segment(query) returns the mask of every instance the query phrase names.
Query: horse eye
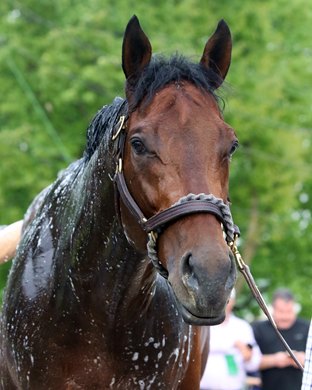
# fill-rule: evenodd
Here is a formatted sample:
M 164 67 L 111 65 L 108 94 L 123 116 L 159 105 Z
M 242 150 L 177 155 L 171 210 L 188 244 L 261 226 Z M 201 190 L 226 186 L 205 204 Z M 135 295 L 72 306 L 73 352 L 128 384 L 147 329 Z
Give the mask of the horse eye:
M 144 154 L 146 152 L 146 148 L 144 144 L 140 139 L 136 138 L 131 140 L 131 145 L 136 154 Z
M 239 145 L 238 141 L 235 141 L 232 145 L 231 149 L 230 150 L 229 155 L 232 156 L 235 152 L 239 146 Z

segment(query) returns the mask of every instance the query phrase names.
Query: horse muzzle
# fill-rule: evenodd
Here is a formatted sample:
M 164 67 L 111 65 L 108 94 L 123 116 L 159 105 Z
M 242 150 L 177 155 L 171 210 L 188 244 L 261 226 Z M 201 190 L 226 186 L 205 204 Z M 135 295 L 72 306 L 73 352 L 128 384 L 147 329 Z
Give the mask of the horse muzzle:
M 195 325 L 215 325 L 220 323 L 224 320 L 225 314 L 225 308 L 236 280 L 236 268 L 233 256 L 228 249 L 223 257 L 219 251 L 219 258 L 216 252 L 205 249 L 185 253 L 181 258 L 179 268 L 175 264 L 170 270 L 168 280 L 174 293 L 177 307 L 185 322 Z
M 192 313 L 186 308 L 176 300 L 176 304 L 179 312 L 181 314 L 184 321 L 185 322 L 190 325 L 202 326 L 206 326 L 217 325 L 223 322 L 225 318 L 225 311 L 218 316 L 212 317 L 202 317 L 195 315 Z

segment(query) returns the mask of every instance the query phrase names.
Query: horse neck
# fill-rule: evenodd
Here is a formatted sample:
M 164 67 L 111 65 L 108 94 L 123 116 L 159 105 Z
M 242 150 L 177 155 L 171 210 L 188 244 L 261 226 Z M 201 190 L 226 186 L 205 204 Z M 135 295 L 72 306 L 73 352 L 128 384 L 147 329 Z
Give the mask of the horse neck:
M 155 282 L 155 271 L 147 260 L 129 244 L 121 228 L 114 204 L 114 186 L 111 179 L 112 171 L 111 160 L 104 147 L 99 147 L 85 167 L 71 192 L 71 199 L 72 209 L 78 210 L 74 215 L 74 227 L 67 235 L 67 244 L 69 248 L 70 261 L 67 265 L 65 275 L 69 275 L 70 281 L 65 282 L 70 288 L 75 284 L 75 295 L 79 290 L 82 294 L 86 294 L 83 299 L 92 299 L 98 309 L 99 302 L 109 302 L 109 305 L 104 305 L 105 316 L 115 322 L 116 313 L 120 314 L 120 310 L 129 311 L 129 307 L 134 307 L 131 302 L 147 308 L 149 302 L 145 297 L 151 297 Z

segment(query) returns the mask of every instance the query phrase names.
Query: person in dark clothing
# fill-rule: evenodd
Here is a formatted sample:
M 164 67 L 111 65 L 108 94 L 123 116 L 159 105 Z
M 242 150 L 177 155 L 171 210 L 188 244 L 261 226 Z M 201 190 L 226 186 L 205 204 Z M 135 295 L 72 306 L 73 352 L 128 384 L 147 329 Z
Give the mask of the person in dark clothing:
M 255 338 L 263 355 L 260 364 L 262 387 L 263 390 L 275 390 L 279 389 L 286 390 L 300 390 L 302 379 L 302 373 L 285 349 L 268 320 L 255 322 L 252 326 L 254 331 Z M 273 311 L 272 315 L 280 332 L 295 353 L 299 361 L 303 366 L 305 355 L 305 348 L 307 340 L 309 327 L 309 322 L 297 317 L 297 304 L 292 293 L 287 289 L 277 289 L 273 295 L 272 303 Z

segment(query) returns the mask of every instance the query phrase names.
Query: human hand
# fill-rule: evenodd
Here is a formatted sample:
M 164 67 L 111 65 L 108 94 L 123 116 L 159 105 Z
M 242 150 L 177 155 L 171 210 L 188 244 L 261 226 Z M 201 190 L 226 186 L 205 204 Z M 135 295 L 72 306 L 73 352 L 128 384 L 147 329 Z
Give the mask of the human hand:
M 274 365 L 279 368 L 283 368 L 288 366 L 292 366 L 294 362 L 293 360 L 287 352 L 278 352 L 274 354 L 273 353 L 274 359 Z
M 297 359 L 302 366 L 304 366 L 305 358 L 305 352 L 299 351 L 293 351 L 293 352 L 295 355 Z M 292 359 L 292 364 L 295 368 L 299 368 L 296 362 Z
M 251 359 L 252 355 L 252 348 L 247 344 L 239 340 L 238 340 L 234 343 L 234 347 L 238 349 L 240 352 L 242 356 L 244 361 L 247 361 Z

